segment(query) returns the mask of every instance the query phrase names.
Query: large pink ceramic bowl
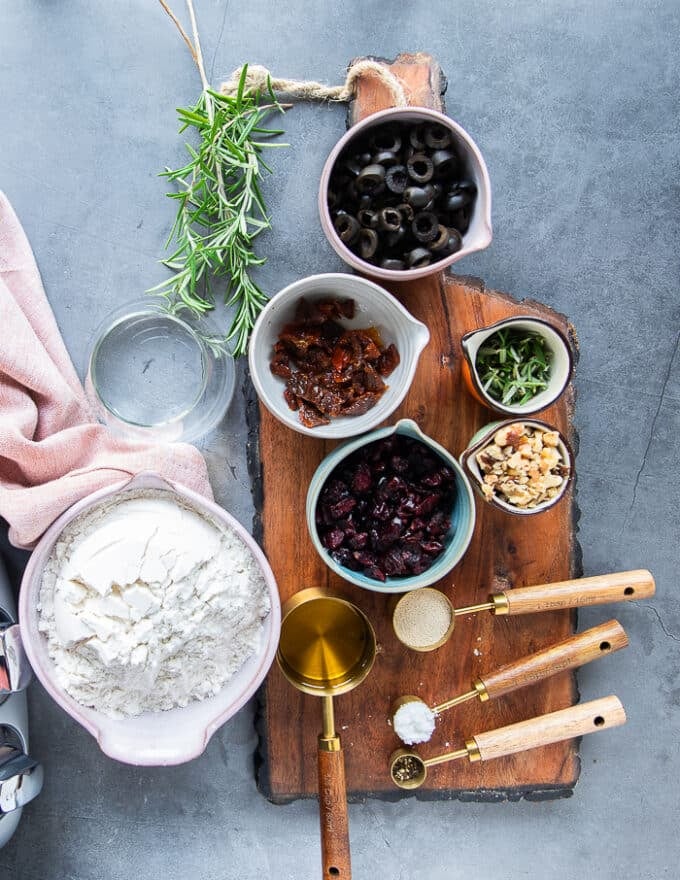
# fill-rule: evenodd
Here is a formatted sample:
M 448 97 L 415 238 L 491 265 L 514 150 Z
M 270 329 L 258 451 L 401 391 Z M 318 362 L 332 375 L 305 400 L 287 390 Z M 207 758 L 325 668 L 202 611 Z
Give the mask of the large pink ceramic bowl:
M 424 107 L 406 107 L 389 109 L 372 114 L 351 127 L 334 147 L 323 168 L 319 188 L 318 205 L 322 227 L 330 243 L 339 256 L 357 271 L 378 278 L 395 281 L 407 281 L 435 274 L 468 255 L 486 248 L 492 240 L 491 207 L 491 184 L 485 161 L 477 145 L 471 137 L 459 124 L 440 112 Z M 430 122 L 442 125 L 450 131 L 457 150 L 464 163 L 467 175 L 476 183 L 477 196 L 469 227 L 463 238 L 461 250 L 421 268 L 398 270 L 385 269 L 363 260 L 344 244 L 335 230 L 328 205 L 328 188 L 332 170 L 341 153 L 353 139 L 366 133 L 368 129 L 389 121 L 414 123 Z
M 271 569 L 264 555 L 251 536 L 233 517 L 217 505 L 178 484 L 167 482 L 155 474 L 143 473 L 130 480 L 94 493 L 72 506 L 45 533 L 30 558 L 22 583 L 19 601 L 20 628 L 25 651 L 36 675 L 45 689 L 60 706 L 94 736 L 105 754 L 124 763 L 149 766 L 180 764 L 199 756 L 205 749 L 213 733 L 246 703 L 264 679 L 274 659 L 279 637 L 281 616 L 278 589 Z M 39 632 L 37 607 L 43 569 L 62 530 L 74 518 L 103 500 L 126 490 L 147 488 L 168 491 L 201 513 L 237 533 L 250 549 L 259 564 L 269 590 L 271 609 L 263 624 L 263 632 L 259 652 L 248 660 L 216 696 L 185 707 L 118 720 L 81 705 L 71 698 L 57 682 L 44 635 Z

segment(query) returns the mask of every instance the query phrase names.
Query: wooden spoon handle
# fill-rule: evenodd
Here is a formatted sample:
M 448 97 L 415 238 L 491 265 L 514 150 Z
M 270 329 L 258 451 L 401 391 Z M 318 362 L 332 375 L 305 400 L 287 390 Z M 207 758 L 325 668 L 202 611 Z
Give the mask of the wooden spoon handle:
M 336 736 L 337 750 L 328 750 L 328 740 L 319 743 L 318 756 L 318 778 L 323 880 L 351 880 L 351 867 L 345 775 L 344 758 L 339 740 Z
M 635 570 L 533 586 L 515 588 L 501 593 L 507 605 L 505 612 L 500 608 L 496 613 L 517 614 L 525 614 L 602 604 L 617 601 L 628 601 L 651 597 L 655 591 L 655 582 L 650 572 L 646 570 Z
M 493 699 L 544 679 L 563 671 L 572 669 L 624 648 L 628 645 L 628 639 L 622 626 L 615 620 L 610 620 L 540 651 L 507 664 L 496 670 L 480 676 L 479 680 L 488 698 Z
M 493 759 L 621 725 L 627 720 L 622 704 L 616 696 L 608 696 L 494 730 L 475 735 L 469 745 L 471 760 L 489 760 Z

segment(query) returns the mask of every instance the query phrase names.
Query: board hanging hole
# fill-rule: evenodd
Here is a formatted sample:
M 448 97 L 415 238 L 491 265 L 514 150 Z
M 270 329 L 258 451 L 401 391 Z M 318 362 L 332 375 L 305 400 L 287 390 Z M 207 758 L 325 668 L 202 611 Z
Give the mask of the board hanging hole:
M 605 651 L 609 651 L 611 648 L 611 643 L 607 641 L 604 641 L 600 643 L 600 650 L 604 652 Z
M 624 589 L 624 595 L 628 596 L 633 595 L 635 591 L 634 588 L 629 586 Z
M 596 716 L 594 719 L 594 724 L 596 727 L 600 727 L 604 725 L 605 723 L 605 719 L 601 716 Z
M 327 870 L 329 870 L 329 874 L 333 876 L 338 876 L 340 875 L 340 871 L 337 867 L 333 866 L 332 866 Z

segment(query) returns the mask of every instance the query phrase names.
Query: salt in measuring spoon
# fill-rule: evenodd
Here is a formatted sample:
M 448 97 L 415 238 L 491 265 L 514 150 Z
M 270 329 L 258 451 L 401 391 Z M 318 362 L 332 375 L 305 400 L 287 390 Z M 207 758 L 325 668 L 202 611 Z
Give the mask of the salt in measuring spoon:
M 624 724 L 627 718 L 624 709 L 617 696 L 608 696 L 551 713 L 475 735 L 466 741 L 465 748 L 424 759 L 417 752 L 406 749 L 398 749 L 391 755 L 389 764 L 390 776 L 395 785 L 403 789 L 416 789 L 425 782 L 428 767 L 466 757 L 472 763 L 501 757 L 607 729 Z
M 628 646 L 628 639 L 622 626 L 615 620 L 611 620 L 546 648 L 507 664 L 474 680 L 471 690 L 430 708 L 421 698 L 414 695 L 401 696 L 393 705 L 392 725 L 397 736 L 409 745 L 428 741 L 434 729 L 436 716 L 453 707 L 476 698 L 483 702 L 505 695 L 564 671 L 573 669 Z M 418 707 L 417 719 L 420 723 L 409 732 L 403 729 L 405 725 L 399 721 L 399 709 L 410 704 Z

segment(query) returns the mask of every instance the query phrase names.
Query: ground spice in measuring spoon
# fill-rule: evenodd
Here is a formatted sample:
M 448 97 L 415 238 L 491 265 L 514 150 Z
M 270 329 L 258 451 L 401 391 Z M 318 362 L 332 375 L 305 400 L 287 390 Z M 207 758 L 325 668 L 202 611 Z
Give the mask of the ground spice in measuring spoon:
M 447 597 L 438 590 L 427 588 L 410 591 L 400 599 L 393 612 L 393 628 L 398 639 L 404 644 L 414 650 L 425 651 L 433 650 L 443 644 L 451 631 L 453 619 L 453 609 Z

